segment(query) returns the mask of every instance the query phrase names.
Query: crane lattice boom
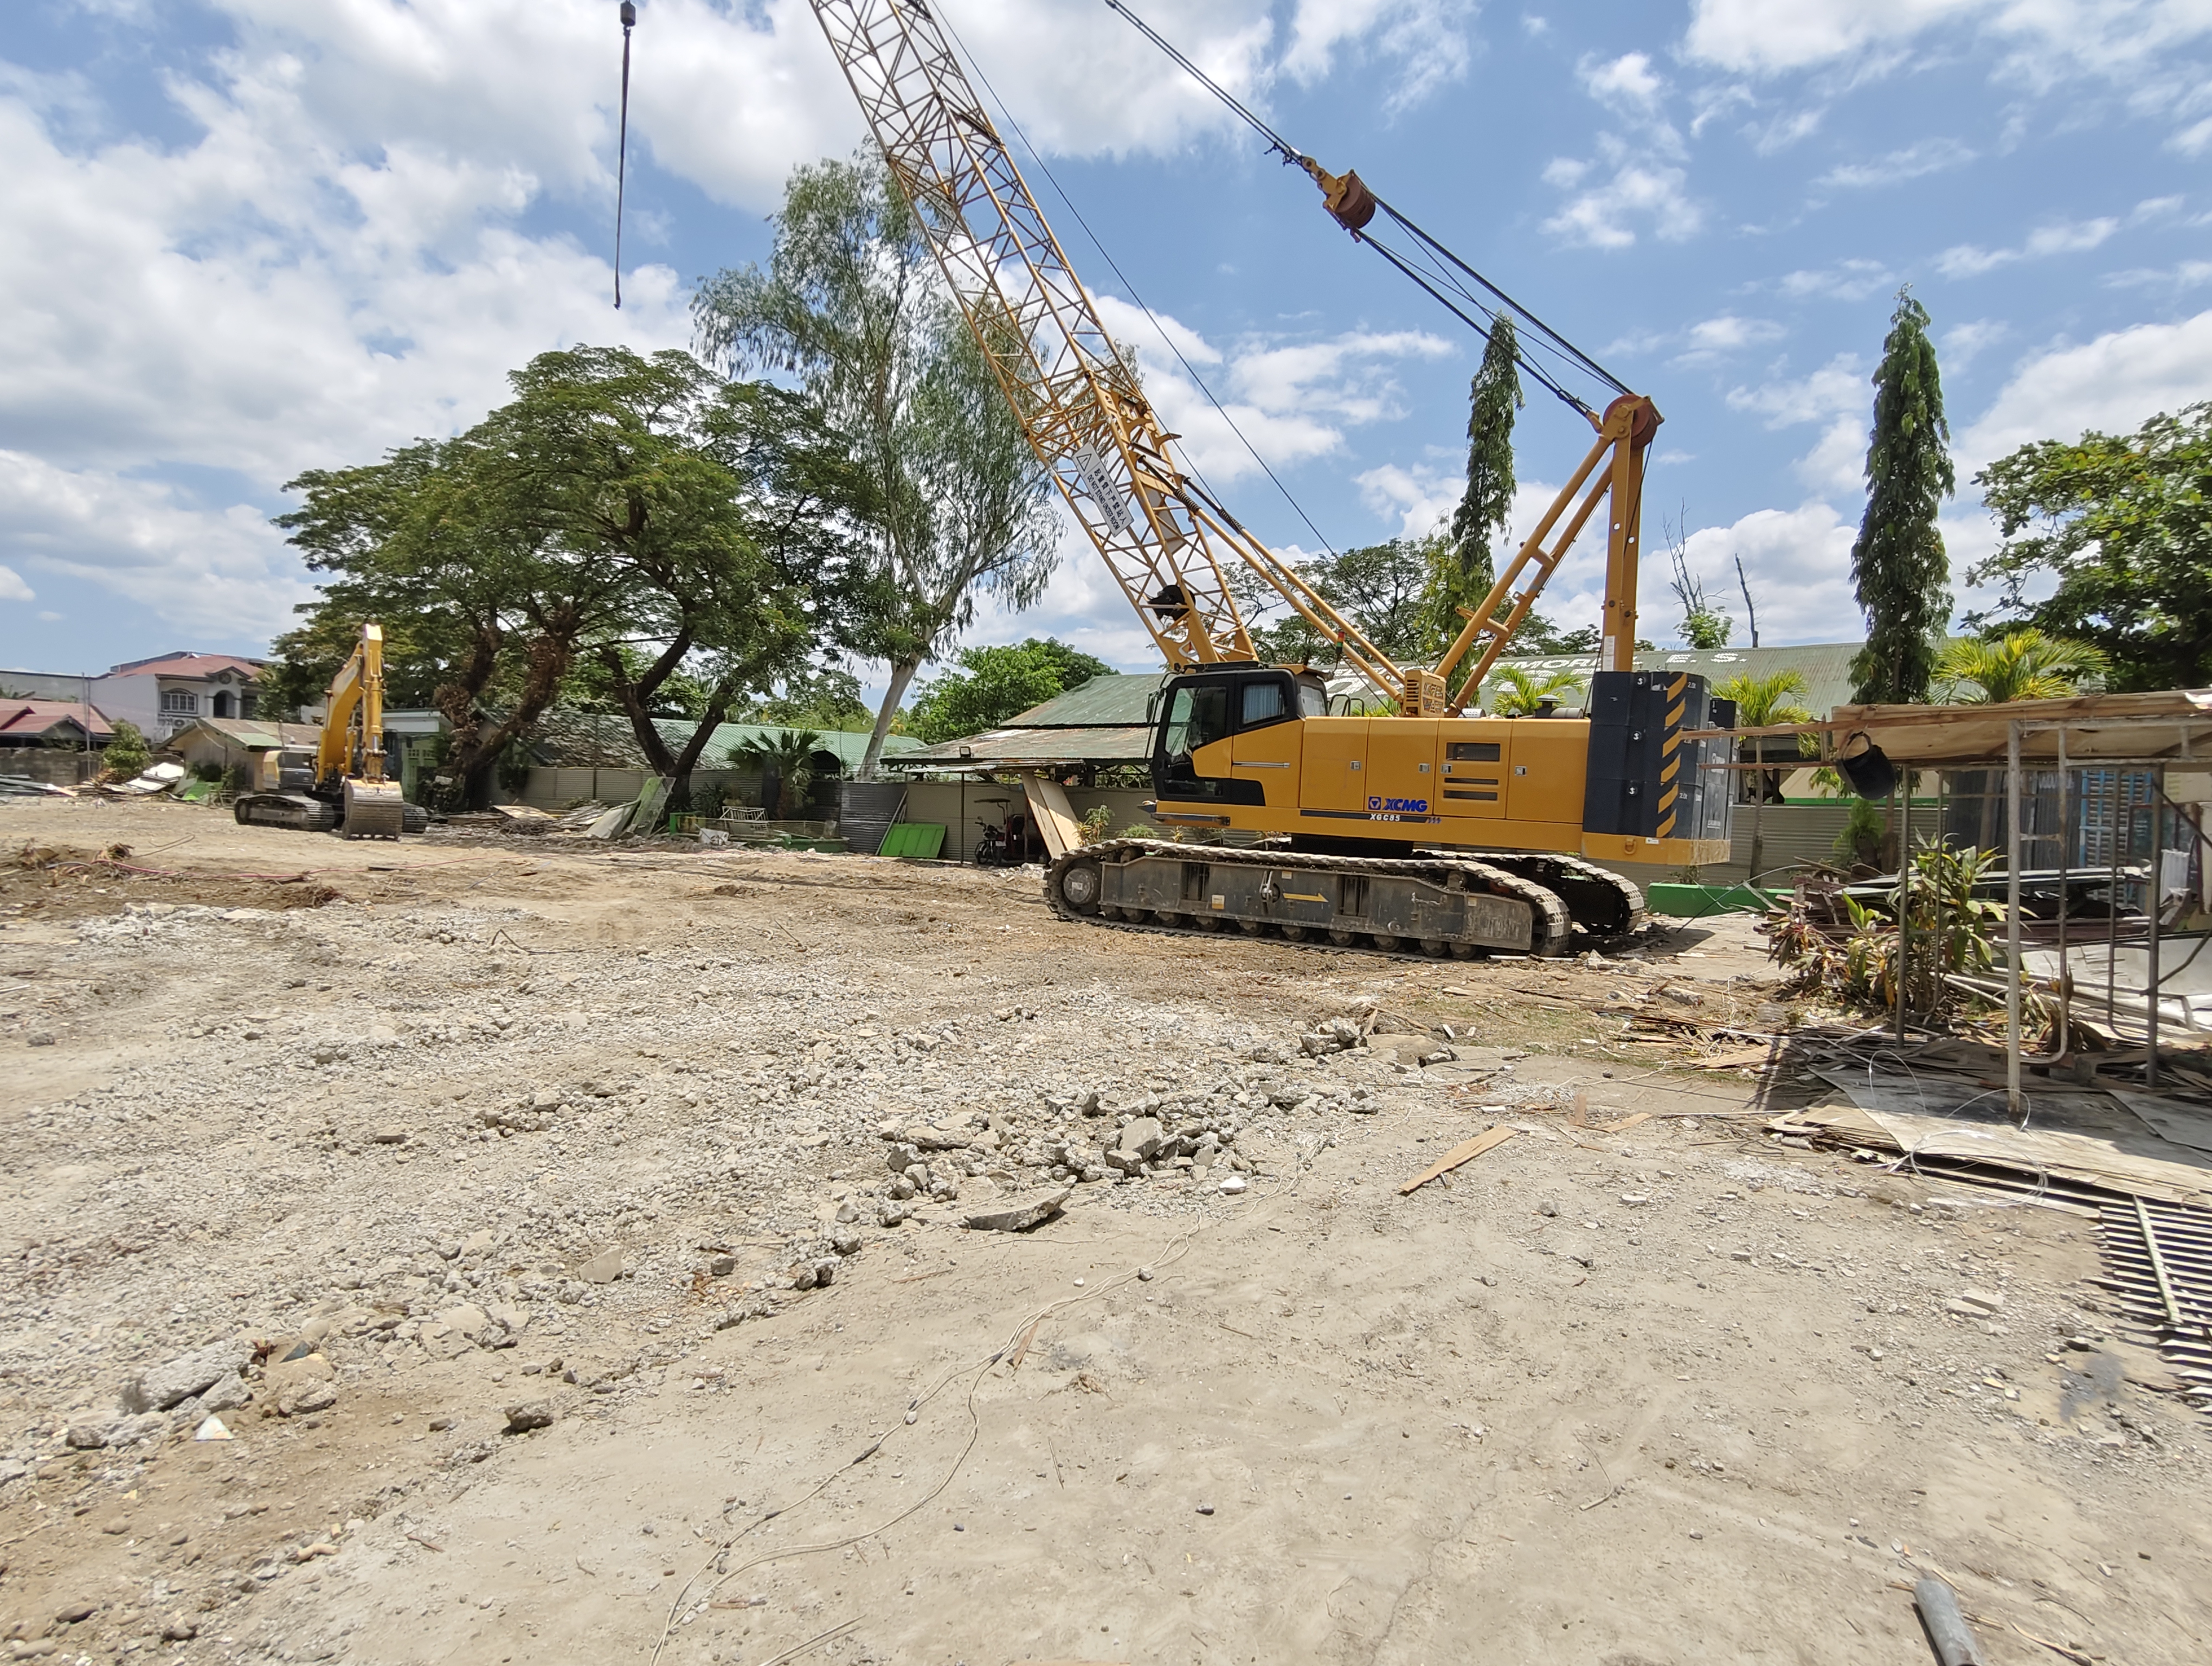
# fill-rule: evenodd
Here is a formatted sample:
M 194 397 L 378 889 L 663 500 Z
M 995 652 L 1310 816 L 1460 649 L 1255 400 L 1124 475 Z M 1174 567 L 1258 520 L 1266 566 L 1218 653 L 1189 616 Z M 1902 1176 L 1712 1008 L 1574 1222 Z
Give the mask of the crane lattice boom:
M 1034 448 L 1172 670 L 1255 660 L 1252 641 L 1222 575 L 1224 560 L 1243 559 L 1345 653 L 1346 662 L 1384 693 L 1433 709 L 1442 684 L 1432 674 L 1404 672 L 1302 578 L 1185 477 L 1170 455 L 1169 435 L 1110 337 L 925 0 L 812 0 L 813 9 L 969 325 Z

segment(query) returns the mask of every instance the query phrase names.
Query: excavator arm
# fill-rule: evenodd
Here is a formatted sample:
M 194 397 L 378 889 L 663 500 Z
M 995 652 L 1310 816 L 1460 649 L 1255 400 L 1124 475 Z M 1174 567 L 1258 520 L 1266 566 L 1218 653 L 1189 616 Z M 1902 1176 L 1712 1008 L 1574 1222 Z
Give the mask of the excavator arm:
M 348 778 L 357 776 L 374 782 L 384 779 L 382 630 L 378 623 L 363 624 L 361 636 L 347 662 L 334 677 L 326 691 L 325 721 L 318 747 L 315 770 L 317 782 L 333 788 Z

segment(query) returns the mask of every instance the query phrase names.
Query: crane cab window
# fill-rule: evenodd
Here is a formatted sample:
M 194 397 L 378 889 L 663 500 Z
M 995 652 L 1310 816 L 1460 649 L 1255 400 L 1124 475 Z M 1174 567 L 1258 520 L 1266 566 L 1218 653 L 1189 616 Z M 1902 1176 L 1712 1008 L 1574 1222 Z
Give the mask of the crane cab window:
M 1282 721 L 1288 716 L 1288 688 L 1283 682 L 1272 680 L 1245 683 L 1241 690 L 1240 728 L 1247 730 Z
M 1230 732 L 1228 688 L 1219 685 L 1187 686 L 1176 690 L 1167 721 L 1164 750 L 1170 759 L 1187 760 L 1200 748 L 1226 737 Z
M 1297 684 L 1300 717 L 1304 718 L 1321 718 L 1328 715 L 1328 696 L 1324 684 L 1301 679 Z

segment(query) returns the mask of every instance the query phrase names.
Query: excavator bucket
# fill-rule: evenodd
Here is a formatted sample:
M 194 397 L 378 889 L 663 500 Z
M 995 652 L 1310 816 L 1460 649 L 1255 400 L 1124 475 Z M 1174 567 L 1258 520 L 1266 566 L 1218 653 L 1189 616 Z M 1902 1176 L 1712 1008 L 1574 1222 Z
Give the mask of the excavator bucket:
M 399 839 L 405 820 L 405 804 L 399 783 L 353 779 L 345 783 L 342 836 L 348 839 L 371 838 Z

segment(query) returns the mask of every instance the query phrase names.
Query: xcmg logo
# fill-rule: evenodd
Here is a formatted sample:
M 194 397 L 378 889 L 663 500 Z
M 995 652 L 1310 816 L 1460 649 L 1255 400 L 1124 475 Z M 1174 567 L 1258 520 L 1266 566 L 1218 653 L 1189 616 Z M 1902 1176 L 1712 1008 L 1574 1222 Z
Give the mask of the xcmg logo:
M 1423 800 L 1413 800 L 1371 796 L 1367 801 L 1370 812 L 1400 813 L 1426 813 L 1429 808 L 1429 801 Z

